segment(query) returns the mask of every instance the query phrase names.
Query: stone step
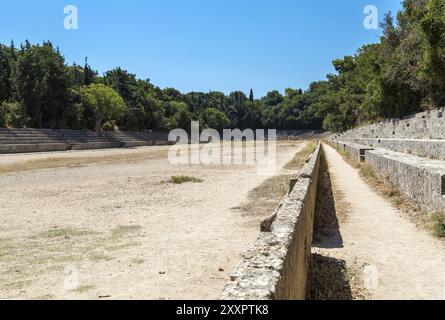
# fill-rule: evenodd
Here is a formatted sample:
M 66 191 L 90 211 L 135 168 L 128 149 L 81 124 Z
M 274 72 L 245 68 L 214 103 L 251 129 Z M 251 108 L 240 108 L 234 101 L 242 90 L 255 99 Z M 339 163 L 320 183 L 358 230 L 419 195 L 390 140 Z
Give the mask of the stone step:
M 376 148 L 381 148 L 393 151 L 416 155 L 416 156 L 440 160 L 445 160 L 445 140 L 437 139 L 391 139 L 383 138 L 385 139 L 363 138 L 348 138 L 345 140 L 355 143 L 365 145 Z
M 403 153 L 380 149 L 366 151 L 366 164 L 370 166 L 379 177 L 387 181 L 415 203 L 426 213 L 445 212 L 445 203 L 444 199 L 445 193 L 445 161 L 433 160 Z
M 128 147 L 147 146 L 156 144 L 159 145 L 169 145 L 173 143 L 168 142 L 168 133 L 164 132 L 130 132 L 122 131 L 97 133 L 86 130 L 73 130 L 67 129 L 59 130 L 26 128 L 18 129 L 0 128 L 0 146 L 4 146 L 0 153 L 7 153 L 12 152 L 16 149 L 20 152 L 41 152 L 38 150 L 49 151 L 43 146 L 48 145 L 58 150 L 63 149 L 62 145 L 69 149 L 80 150 L 107 148 Z M 56 144 L 60 145 L 58 147 L 54 146 Z
M 356 144 L 348 142 L 337 141 L 333 141 L 334 146 L 338 149 L 336 150 L 341 150 L 347 153 L 350 157 L 351 158 L 358 163 L 360 163 L 365 162 L 366 158 L 366 151 L 371 150 L 374 148 L 363 145 Z
M 45 152 L 62 151 L 67 151 L 67 145 L 63 143 L 46 143 L 44 144 L 20 144 L 4 145 L 0 145 L 0 154 L 4 154 L 25 153 Z
M 117 148 L 122 147 L 120 143 L 100 142 L 91 142 L 89 143 L 76 143 L 71 146 L 71 150 L 85 150 L 100 149 L 113 148 Z

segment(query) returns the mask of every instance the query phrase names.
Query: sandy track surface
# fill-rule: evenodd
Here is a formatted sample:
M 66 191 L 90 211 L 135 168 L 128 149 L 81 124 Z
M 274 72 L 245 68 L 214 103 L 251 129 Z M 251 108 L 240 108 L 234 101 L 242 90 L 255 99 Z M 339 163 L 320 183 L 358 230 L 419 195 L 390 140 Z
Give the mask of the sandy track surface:
M 323 255 L 346 261 L 349 270 L 357 272 L 363 272 L 363 267 L 368 267 L 368 274 L 373 274 L 373 269 L 377 271 L 378 287 L 371 280 L 368 292 L 373 299 L 437 299 L 441 300 L 445 298 L 445 248 L 442 242 L 427 233 L 416 228 L 400 211 L 396 209 L 384 198 L 371 189 L 361 178 L 358 171 L 347 164 L 335 150 L 329 146 L 324 145 L 333 186 L 334 193 L 343 195 L 335 202 L 342 202 L 341 206 L 344 210 L 340 223 L 341 241 L 330 245 L 323 249 L 317 248 L 316 252 Z
M 217 298 L 241 256 L 253 242 L 259 233 L 259 222 L 263 217 L 256 215 L 243 215 L 236 209 L 248 200 L 249 191 L 263 183 L 268 177 L 258 175 L 255 166 L 172 166 L 167 159 L 167 147 L 153 147 L 131 150 L 108 150 L 5 156 L 0 157 L 0 168 L 5 169 L 0 176 L 0 298 L 67 299 L 180 299 Z M 277 150 L 279 167 L 284 166 L 305 144 L 295 143 L 279 143 Z M 203 179 L 202 183 L 171 184 L 167 181 L 174 175 L 186 175 Z

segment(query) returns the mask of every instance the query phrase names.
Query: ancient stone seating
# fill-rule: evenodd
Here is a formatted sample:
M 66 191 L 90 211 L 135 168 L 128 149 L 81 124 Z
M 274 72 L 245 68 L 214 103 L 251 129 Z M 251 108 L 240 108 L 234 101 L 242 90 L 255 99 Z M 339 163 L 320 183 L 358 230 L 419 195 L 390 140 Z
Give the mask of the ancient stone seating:
M 164 132 L 130 132 L 118 131 L 97 133 L 85 130 L 62 130 L 34 129 L 26 128 L 20 129 L 0 128 L 0 154 L 15 153 L 46 152 L 55 151 L 78 150 L 101 149 L 107 148 L 132 147 L 169 144 L 168 139 L 168 134 Z
M 366 163 L 373 170 L 375 174 L 389 183 L 396 188 L 404 195 L 409 198 L 427 213 L 445 212 L 445 125 L 444 108 L 421 113 L 401 119 L 395 119 L 351 130 L 341 134 L 332 135 L 331 140 L 333 146 L 346 153 L 354 160 Z

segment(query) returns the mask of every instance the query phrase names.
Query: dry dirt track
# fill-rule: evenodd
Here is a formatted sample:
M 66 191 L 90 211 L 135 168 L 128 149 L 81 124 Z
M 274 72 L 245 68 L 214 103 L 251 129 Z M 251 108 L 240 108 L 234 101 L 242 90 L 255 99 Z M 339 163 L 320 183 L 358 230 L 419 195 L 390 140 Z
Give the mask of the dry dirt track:
M 419 230 L 385 199 L 372 190 L 360 177 L 358 170 L 348 165 L 334 149 L 324 145 L 334 190 L 338 194 L 342 194 L 341 202 L 345 204 L 345 217 L 340 222 L 340 231 L 343 243 L 332 248 L 316 250 L 324 255 L 345 261 L 351 270 L 366 265 L 376 266 L 378 273 L 378 286 L 369 291 L 372 299 L 401 299 L 405 300 L 416 299 L 445 299 L 445 249 L 443 243 L 425 232 Z
M 230 273 L 239 261 L 240 256 L 258 236 L 260 216 L 242 216 L 236 208 L 247 200 L 249 192 L 268 178 L 256 174 L 254 166 L 172 166 L 166 159 L 168 147 L 154 147 L 134 150 L 109 150 L 33 155 L 0 156 L 0 167 L 4 169 L 0 177 L 0 298 L 71 299 L 176 299 L 217 298 Z M 290 161 L 295 153 L 302 149 L 304 144 L 284 143 L 278 145 L 278 159 L 280 167 Z M 203 179 L 203 183 L 172 184 L 166 181 L 173 175 L 188 175 Z M 79 283 L 77 287 L 73 286 L 77 278 Z

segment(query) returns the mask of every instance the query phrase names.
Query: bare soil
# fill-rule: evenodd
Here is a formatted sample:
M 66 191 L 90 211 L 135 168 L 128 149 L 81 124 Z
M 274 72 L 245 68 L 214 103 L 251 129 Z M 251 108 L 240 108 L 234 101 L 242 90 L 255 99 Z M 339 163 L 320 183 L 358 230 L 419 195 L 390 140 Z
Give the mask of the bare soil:
M 255 166 L 242 165 L 238 166 L 173 166 L 167 160 L 168 147 L 150 147 L 130 150 L 106 150 L 0 156 L 0 298 L 9 299 L 216 299 L 242 255 L 258 236 L 260 220 L 264 218 L 262 213 L 242 214 L 239 209 L 254 198 L 249 192 L 264 183 L 267 178 L 257 174 Z M 292 160 L 293 156 L 304 148 L 305 143 L 283 142 L 278 145 L 277 155 L 280 168 Z M 173 176 L 186 176 L 198 179 L 188 183 L 176 184 L 169 182 Z

